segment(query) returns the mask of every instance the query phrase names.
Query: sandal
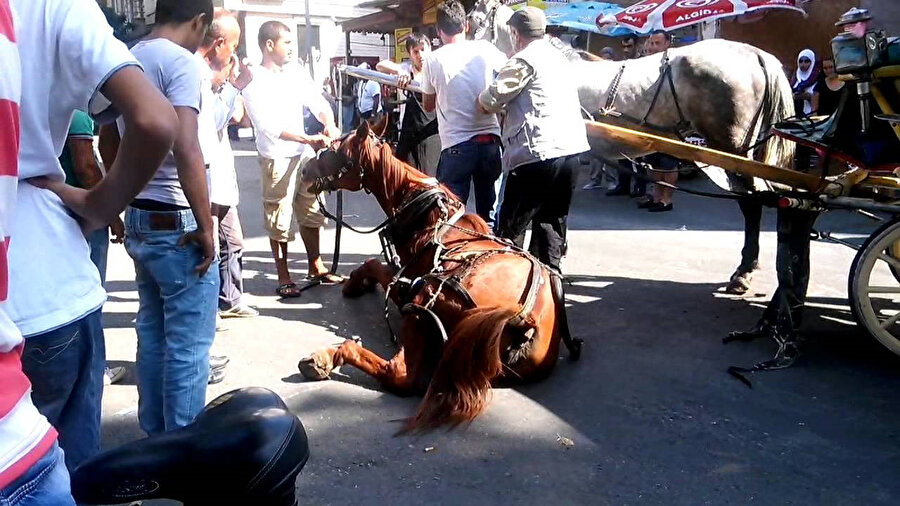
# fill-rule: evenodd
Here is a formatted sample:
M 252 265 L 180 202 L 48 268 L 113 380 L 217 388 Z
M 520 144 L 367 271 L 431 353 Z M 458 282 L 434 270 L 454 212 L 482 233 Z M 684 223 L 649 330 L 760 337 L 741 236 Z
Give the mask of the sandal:
M 281 284 L 276 290 L 276 294 L 283 298 L 295 298 L 301 296 L 301 291 L 298 286 L 294 282 Z
M 328 286 L 340 284 L 344 282 L 345 278 L 339 275 L 329 272 L 323 274 L 317 275 L 310 275 L 306 278 L 308 281 L 315 282 L 319 284 Z

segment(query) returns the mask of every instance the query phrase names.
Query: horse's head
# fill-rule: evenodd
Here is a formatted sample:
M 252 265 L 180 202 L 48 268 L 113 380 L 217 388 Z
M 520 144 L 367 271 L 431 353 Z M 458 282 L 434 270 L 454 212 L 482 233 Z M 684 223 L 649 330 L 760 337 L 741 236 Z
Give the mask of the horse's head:
M 486 31 L 490 28 L 489 24 L 490 20 L 488 19 L 491 5 L 488 4 L 494 4 L 494 0 L 477 0 L 467 15 L 468 27 L 467 38 L 477 40 L 486 38 Z
M 355 132 L 350 133 L 333 142 L 331 146 L 318 152 L 315 160 L 310 161 L 304 169 L 304 179 L 311 182 L 310 192 L 316 193 L 341 189 L 356 191 L 362 189 L 364 173 L 371 168 L 371 152 L 376 149 L 377 139 L 372 132 L 368 122 L 363 121 Z
M 467 38 L 471 40 L 486 40 L 495 45 L 503 52 L 510 55 L 514 54 L 512 37 L 507 23 L 514 11 L 499 0 L 477 0 L 467 15 L 468 27 Z

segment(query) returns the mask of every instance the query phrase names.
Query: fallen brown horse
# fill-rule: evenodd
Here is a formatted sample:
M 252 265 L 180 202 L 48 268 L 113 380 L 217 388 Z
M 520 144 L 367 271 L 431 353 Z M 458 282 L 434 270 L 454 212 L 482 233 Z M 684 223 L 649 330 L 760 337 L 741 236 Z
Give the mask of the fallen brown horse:
M 382 236 L 396 260 L 394 267 L 371 258 L 353 272 L 344 287 L 344 296 L 357 297 L 380 285 L 404 315 L 399 335 L 400 351 L 388 361 L 350 339 L 335 348 L 321 349 L 299 363 L 299 370 L 309 379 L 327 379 L 335 366 L 352 365 L 377 379 L 385 389 L 400 395 L 425 395 L 416 415 L 408 420 L 404 430 L 418 431 L 470 421 L 484 410 L 491 385 L 501 382 L 536 381 L 550 375 L 557 361 L 560 339 L 564 340 L 573 359 L 578 359 L 581 342 L 570 337 L 566 320 L 561 279 L 530 255 L 491 235 L 490 227 L 476 214 L 464 214 L 465 205 L 438 182 L 392 156 L 390 147 L 373 136 L 365 122 L 355 131 L 323 153 L 306 169 L 315 191 L 342 189 L 370 191 L 388 216 Z

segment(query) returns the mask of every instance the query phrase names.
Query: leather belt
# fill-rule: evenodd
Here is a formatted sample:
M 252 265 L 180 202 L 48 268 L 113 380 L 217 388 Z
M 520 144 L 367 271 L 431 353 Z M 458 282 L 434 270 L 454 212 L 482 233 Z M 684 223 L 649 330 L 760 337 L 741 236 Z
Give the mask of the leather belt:
M 499 137 L 493 134 L 480 134 L 471 138 L 470 140 L 477 144 L 492 144 L 497 143 L 501 140 Z

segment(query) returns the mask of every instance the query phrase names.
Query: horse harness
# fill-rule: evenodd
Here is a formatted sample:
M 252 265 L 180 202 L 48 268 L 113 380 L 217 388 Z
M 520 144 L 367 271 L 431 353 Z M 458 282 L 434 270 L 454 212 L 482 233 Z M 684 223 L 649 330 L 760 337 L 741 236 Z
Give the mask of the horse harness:
M 625 71 L 627 64 L 623 63 L 614 77 L 610 85 L 605 104 L 599 109 L 599 113 L 603 116 L 622 118 L 632 123 L 663 133 L 670 133 L 675 135 L 683 142 L 689 142 L 690 138 L 695 137 L 704 138 L 685 117 L 679 101 L 672 75 L 671 64 L 668 51 L 664 51 L 655 93 L 650 106 L 641 119 L 617 111 L 614 105 L 618 95 L 620 83 Z M 664 81 L 668 83 L 679 118 L 674 127 L 666 127 L 649 123 L 648 119 L 656 105 L 663 87 Z M 761 56 L 757 56 L 765 78 L 765 94 L 757 109 L 741 144 L 741 154 L 745 154 L 759 145 L 767 141 L 769 136 L 765 136 L 752 144 L 751 134 L 763 111 L 771 99 L 769 95 L 769 77 L 765 69 L 765 63 Z
M 395 212 L 393 222 L 380 232 L 384 260 L 397 271 L 385 291 L 384 312 L 393 341 L 398 341 L 388 319 L 388 303 L 392 293 L 397 295 L 398 305 L 402 314 L 414 313 L 427 315 L 436 323 L 444 344 L 449 338 L 442 323 L 432 309 L 441 293 L 454 293 L 464 311 L 478 306 L 463 284 L 464 280 L 481 265 L 499 254 L 513 254 L 529 260 L 531 264 L 529 280 L 519 301 L 520 309 L 509 323 L 514 327 L 529 328 L 536 323 L 531 314 L 535 306 L 539 290 L 544 282 L 542 276 L 543 264 L 529 253 L 502 239 L 463 228 L 455 224 L 465 213 L 465 207 L 460 205 L 451 216 L 452 203 L 445 190 L 436 185 L 416 192 L 409 200 L 420 204 L 402 206 L 403 216 Z M 440 209 L 441 214 L 430 240 L 404 266 L 400 265 L 395 245 L 410 241 L 421 229 L 421 219 L 436 206 Z M 465 243 L 449 247 L 442 242 L 446 234 L 454 228 L 479 238 L 503 243 L 504 247 L 479 250 L 464 250 Z M 431 255 L 431 266 L 427 273 L 415 278 L 406 277 L 406 268 L 414 264 L 425 254 Z M 432 294 L 425 294 L 429 286 L 433 287 Z M 424 293 L 427 300 L 416 302 Z
M 511 326 L 522 328 L 534 326 L 535 320 L 531 315 L 537 300 L 538 291 L 544 281 L 541 275 L 544 265 L 535 257 L 506 240 L 460 227 L 455 224 L 465 213 L 465 206 L 460 203 L 451 215 L 453 205 L 449 194 L 432 178 L 429 184 L 412 193 L 380 224 L 369 230 L 359 230 L 346 223 L 343 219 L 328 212 L 320 197 L 320 209 L 325 216 L 355 232 L 363 234 L 379 233 L 384 260 L 396 271 L 384 294 L 384 314 L 393 342 L 399 342 L 387 316 L 391 292 L 397 291 L 399 305 L 402 314 L 416 313 L 428 315 L 439 329 L 444 344 L 449 338 L 442 323 L 432 309 L 439 295 L 446 290 L 456 294 L 465 310 L 478 306 L 461 282 L 478 266 L 498 254 L 514 254 L 527 259 L 531 262 L 529 281 L 520 300 L 520 309 L 510 321 Z M 340 152 L 329 149 L 318 153 L 319 160 L 327 164 L 340 164 L 335 174 L 318 178 L 319 189 L 333 191 L 339 178 L 352 171 L 358 171 L 361 181 L 364 175 L 363 165 Z M 430 240 L 402 267 L 395 245 L 406 243 L 422 230 L 422 220 L 437 205 L 441 214 Z M 442 239 L 452 229 L 462 230 L 472 236 L 505 244 L 502 248 L 473 251 L 463 251 L 464 244 L 447 248 Z M 416 263 L 421 256 L 433 249 L 431 268 L 427 273 L 414 279 L 404 276 L 407 267 Z M 437 288 L 425 304 L 417 304 L 413 301 L 431 284 L 436 283 Z M 457 264 L 447 270 L 445 263 Z M 559 274 L 550 269 L 550 276 Z M 532 332 L 527 337 L 534 337 Z
M 496 1 L 497 2 L 492 2 L 486 15 L 483 22 L 479 22 L 479 25 L 472 37 L 477 40 L 482 38 L 484 32 L 489 25 L 491 31 L 490 42 L 495 45 L 497 33 L 495 18 L 500 6 L 502 5 L 502 2 Z M 470 15 L 474 14 L 474 7 L 473 10 Z
M 632 123 L 658 131 L 677 135 L 680 140 L 684 141 L 690 137 L 698 134 L 689 121 L 684 116 L 678 97 L 674 83 L 670 59 L 668 55 L 668 51 L 664 51 L 660 68 L 660 74 L 656 82 L 656 88 L 650 106 L 641 119 L 620 112 L 615 109 L 614 104 L 617 98 L 620 84 L 626 68 L 627 64 L 623 63 L 610 85 L 605 104 L 598 110 L 602 116 L 620 117 Z M 663 88 L 666 83 L 668 84 L 679 118 L 674 127 L 668 127 L 652 124 L 648 120 L 655 108 Z

